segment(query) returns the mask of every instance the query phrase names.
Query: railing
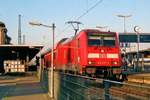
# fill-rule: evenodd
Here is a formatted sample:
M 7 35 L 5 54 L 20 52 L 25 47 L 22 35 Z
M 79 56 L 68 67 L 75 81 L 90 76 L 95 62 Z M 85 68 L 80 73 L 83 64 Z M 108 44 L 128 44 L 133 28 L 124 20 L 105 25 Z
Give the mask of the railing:
M 103 93 L 104 95 L 104 90 L 101 88 L 103 88 L 103 84 L 95 81 L 95 79 L 87 77 L 78 76 L 78 75 L 65 74 L 61 74 L 61 97 L 65 99 L 63 100 L 98 100 L 105 97 L 102 96 L 104 96 Z
M 54 72 L 54 96 L 55 100 L 150 100 L 150 87 L 147 85 L 137 84 L 133 83 L 135 84 L 120 82 L 119 82 L 107 80 L 92 78 L 88 78 L 90 77 L 76 75 L 60 73 L 58 72 Z M 44 76 L 45 79 L 48 76 Z M 44 75 L 48 75 L 49 74 L 44 74 Z M 48 89 L 48 86 L 45 87 Z M 47 72 L 49 73 L 49 71 Z M 47 85 L 49 85 L 48 83 Z

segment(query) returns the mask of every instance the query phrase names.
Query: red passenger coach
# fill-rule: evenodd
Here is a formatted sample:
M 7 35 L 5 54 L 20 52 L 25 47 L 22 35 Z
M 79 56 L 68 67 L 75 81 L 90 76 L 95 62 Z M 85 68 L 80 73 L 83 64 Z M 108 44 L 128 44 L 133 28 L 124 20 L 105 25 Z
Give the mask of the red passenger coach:
M 80 31 L 78 35 L 71 39 L 63 39 L 57 44 L 54 55 L 55 68 L 58 70 L 64 70 L 68 72 L 75 72 L 79 74 L 93 76 L 97 77 L 102 76 L 106 78 L 114 77 L 119 78 L 121 75 L 121 56 L 118 39 L 118 34 L 115 32 L 102 32 L 98 30 L 92 29 L 86 29 L 81 31 Z
M 68 38 L 65 38 L 60 41 L 58 43 L 56 47 L 55 53 L 54 54 L 54 58 L 56 70 L 67 70 L 69 61 L 70 59 L 69 60 L 70 57 L 69 52 L 70 48 Z
M 48 52 L 44 54 L 44 64 L 46 67 L 47 68 L 51 66 L 51 52 L 49 50 Z

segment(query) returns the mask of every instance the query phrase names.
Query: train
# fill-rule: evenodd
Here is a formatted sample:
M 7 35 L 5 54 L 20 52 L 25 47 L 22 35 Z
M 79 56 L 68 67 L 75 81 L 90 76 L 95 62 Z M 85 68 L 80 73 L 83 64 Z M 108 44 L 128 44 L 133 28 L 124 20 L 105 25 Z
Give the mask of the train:
M 117 32 L 109 32 L 111 31 L 105 32 L 95 29 L 83 29 L 75 36 L 71 38 L 64 38 L 57 43 L 54 49 L 54 59 L 53 61 L 54 65 L 54 69 L 58 71 L 62 71 L 64 72 L 77 74 L 89 76 L 94 77 L 98 77 L 109 78 L 109 79 L 113 78 L 118 79 L 122 79 L 122 73 L 121 68 L 122 62 L 121 53 L 119 45 L 118 34 Z M 51 66 L 51 63 L 52 49 L 44 54 L 44 60 L 45 66 Z

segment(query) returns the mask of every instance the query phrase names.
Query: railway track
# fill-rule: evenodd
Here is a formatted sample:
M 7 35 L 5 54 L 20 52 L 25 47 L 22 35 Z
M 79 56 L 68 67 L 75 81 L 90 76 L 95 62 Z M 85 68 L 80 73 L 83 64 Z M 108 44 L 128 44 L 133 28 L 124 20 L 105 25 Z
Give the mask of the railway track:
M 109 90 L 110 95 L 113 95 L 113 97 L 117 97 L 127 99 L 127 98 L 131 98 L 131 97 L 135 99 L 145 100 L 149 100 L 150 98 L 150 92 L 143 90 L 139 90 L 127 87 L 120 88 L 116 87 L 111 87 Z
M 123 86 L 112 86 L 109 88 L 109 92 L 110 96 L 117 97 L 118 97 L 124 100 L 134 100 L 132 99 L 137 100 L 150 100 L 150 86 L 146 84 L 142 84 L 133 82 L 125 82 L 125 83 L 121 85 Z

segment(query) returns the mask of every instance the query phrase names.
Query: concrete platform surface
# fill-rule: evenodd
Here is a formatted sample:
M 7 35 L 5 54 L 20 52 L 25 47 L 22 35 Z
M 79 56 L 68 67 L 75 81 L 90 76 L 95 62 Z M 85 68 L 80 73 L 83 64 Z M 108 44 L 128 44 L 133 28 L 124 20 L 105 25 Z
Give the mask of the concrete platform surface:
M 43 88 L 42 84 L 39 82 L 37 77 L 35 76 L 27 76 L 25 77 L 20 77 L 12 78 L 12 80 L 9 80 L 9 82 L 3 80 L 3 82 L 1 83 L 0 84 L 2 84 L 4 85 L 0 85 L 0 100 L 51 100 L 49 96 L 48 95 L 47 91 Z M 13 82 L 15 84 L 12 84 Z M 9 84 L 10 82 L 11 84 Z
M 42 93 L 40 94 L 36 94 L 23 96 L 16 96 L 10 97 L 6 97 L 2 100 L 51 100 L 47 95 L 46 93 Z

